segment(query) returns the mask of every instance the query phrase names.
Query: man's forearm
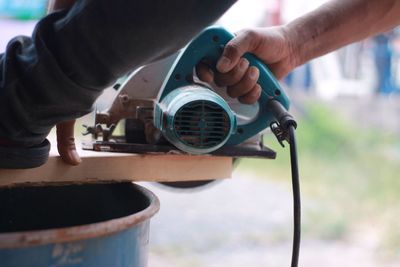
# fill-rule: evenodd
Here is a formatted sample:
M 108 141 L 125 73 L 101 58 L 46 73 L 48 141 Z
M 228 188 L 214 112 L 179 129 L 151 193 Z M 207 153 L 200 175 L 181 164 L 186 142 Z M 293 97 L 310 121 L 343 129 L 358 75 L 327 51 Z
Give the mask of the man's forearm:
M 300 65 L 312 59 L 330 52 L 350 43 L 355 42 L 376 34 L 384 32 L 396 26 L 400 23 L 400 1 L 396 0 L 355 0 L 351 1 L 341 0 L 334 0 L 327 3 L 314 11 L 303 16 L 286 25 L 291 41 L 293 52 L 296 56 L 296 66 Z

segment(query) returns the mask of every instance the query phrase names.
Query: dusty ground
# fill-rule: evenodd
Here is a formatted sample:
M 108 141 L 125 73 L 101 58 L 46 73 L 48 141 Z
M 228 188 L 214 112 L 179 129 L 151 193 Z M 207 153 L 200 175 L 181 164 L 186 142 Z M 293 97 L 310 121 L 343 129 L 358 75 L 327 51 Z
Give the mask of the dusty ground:
M 232 267 L 255 266 L 290 266 L 292 221 L 291 206 L 291 193 L 290 188 L 276 182 L 256 177 L 240 172 L 236 172 L 233 179 L 223 181 L 201 191 L 186 193 L 179 193 L 164 189 L 158 185 L 144 184 L 160 198 L 161 204 L 161 211 L 152 219 L 151 232 L 151 247 L 149 263 L 149 267 L 207 267 L 228 266 Z M 400 266 L 400 262 L 384 262 L 375 255 L 375 245 L 373 241 L 367 242 L 364 233 L 353 236 L 350 241 L 322 241 L 304 235 L 302 244 L 300 266 L 314 267 L 345 267 L 361 266 L 366 267 L 385 266 L 389 267 Z M 312 199 L 304 199 L 302 204 L 306 206 L 312 204 Z

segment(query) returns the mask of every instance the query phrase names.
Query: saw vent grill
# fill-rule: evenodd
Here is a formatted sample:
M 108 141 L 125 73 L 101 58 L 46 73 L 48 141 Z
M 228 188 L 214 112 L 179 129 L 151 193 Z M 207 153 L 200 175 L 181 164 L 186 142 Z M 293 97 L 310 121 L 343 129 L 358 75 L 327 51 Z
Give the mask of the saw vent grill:
M 174 129 L 177 136 L 180 141 L 187 145 L 198 148 L 211 148 L 225 141 L 230 132 L 231 127 L 228 113 L 219 105 L 213 102 L 205 100 L 198 100 L 186 104 L 179 109 L 176 114 L 174 120 Z

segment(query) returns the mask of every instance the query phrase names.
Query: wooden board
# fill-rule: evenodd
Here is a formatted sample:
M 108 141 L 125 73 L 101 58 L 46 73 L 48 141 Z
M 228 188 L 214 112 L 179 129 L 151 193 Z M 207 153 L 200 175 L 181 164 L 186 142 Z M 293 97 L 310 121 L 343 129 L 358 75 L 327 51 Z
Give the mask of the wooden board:
M 0 186 L 6 186 L 30 183 L 40 184 L 55 183 L 71 183 L 94 182 L 121 181 L 187 181 L 230 178 L 232 170 L 232 158 L 228 157 L 202 156 L 172 155 L 145 155 L 101 152 L 87 151 L 79 149 L 79 153 L 82 159 L 82 163 L 77 166 L 71 166 L 64 163 L 55 151 L 51 150 L 51 156 L 46 164 L 37 168 L 21 170 L 0 169 Z

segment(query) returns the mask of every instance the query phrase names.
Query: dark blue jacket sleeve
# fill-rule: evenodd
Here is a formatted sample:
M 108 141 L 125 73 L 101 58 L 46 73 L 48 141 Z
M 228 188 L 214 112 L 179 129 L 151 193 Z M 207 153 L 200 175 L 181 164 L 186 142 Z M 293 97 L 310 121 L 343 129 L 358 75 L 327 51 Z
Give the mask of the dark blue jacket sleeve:
M 4 54 L 0 55 L 0 138 L 6 139 L 26 145 L 41 143 L 56 123 L 81 116 L 90 112 L 93 103 L 103 90 L 121 76 L 135 68 L 171 54 L 183 46 L 205 27 L 213 22 L 233 4 L 235 0 L 119 0 L 79 0 L 71 9 L 54 13 L 45 17 L 37 24 L 32 37 L 17 37 L 10 41 Z

